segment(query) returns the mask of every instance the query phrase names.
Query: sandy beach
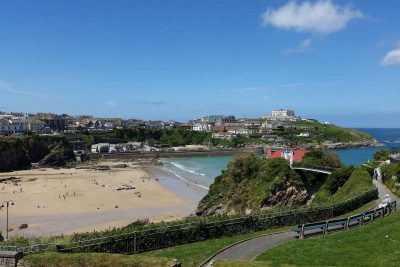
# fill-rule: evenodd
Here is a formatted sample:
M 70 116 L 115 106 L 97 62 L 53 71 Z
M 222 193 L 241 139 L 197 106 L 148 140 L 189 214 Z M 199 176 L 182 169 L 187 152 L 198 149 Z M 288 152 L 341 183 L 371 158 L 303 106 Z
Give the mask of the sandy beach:
M 0 174 L 0 201 L 13 200 L 15 205 L 9 207 L 9 220 L 10 228 L 14 229 L 9 235 L 49 235 L 98 230 L 124 226 L 138 219 L 148 218 L 153 221 L 166 220 L 172 220 L 192 213 L 203 192 L 193 192 L 180 181 L 151 167 L 140 165 L 135 163 L 109 162 L 101 162 L 101 166 L 108 166 L 110 170 L 86 169 L 34 169 Z M 6 209 L 2 208 L 0 212 L 0 228 L 4 234 L 6 230 Z M 124 190 L 115 190 L 125 184 L 134 186 L 136 189 Z M 28 229 L 18 230 L 20 224 L 28 224 Z M 121 163 L 127 165 L 121 167 Z M 12 177 L 14 179 L 4 181 Z

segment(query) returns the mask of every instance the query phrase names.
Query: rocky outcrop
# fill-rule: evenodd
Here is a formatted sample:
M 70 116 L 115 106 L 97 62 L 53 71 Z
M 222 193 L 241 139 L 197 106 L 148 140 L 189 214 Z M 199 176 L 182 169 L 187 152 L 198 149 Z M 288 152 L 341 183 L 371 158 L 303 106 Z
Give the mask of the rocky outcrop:
M 4 172 L 16 170 L 27 169 L 31 168 L 31 162 L 27 154 L 22 140 L 16 139 L 10 139 L 0 138 L 0 172 Z
M 66 166 L 69 162 L 74 161 L 74 155 L 72 150 L 58 145 L 54 148 L 50 150 L 49 154 L 46 155 L 43 159 L 39 161 L 39 166 L 44 167 L 62 167 Z
M 294 205 L 301 205 L 306 204 L 309 199 L 310 199 L 312 194 L 307 189 L 304 185 L 297 184 L 291 181 L 285 179 L 275 186 L 271 191 L 266 199 L 262 203 L 262 208 L 266 208 L 281 205 L 289 206 Z
M 75 157 L 72 149 L 66 139 L 60 136 L 29 136 L 21 138 L 0 138 L 0 172 L 3 172 L 16 170 L 29 169 L 32 163 L 40 163 L 37 165 L 42 166 L 57 167 L 64 166 L 68 163 L 74 161 Z

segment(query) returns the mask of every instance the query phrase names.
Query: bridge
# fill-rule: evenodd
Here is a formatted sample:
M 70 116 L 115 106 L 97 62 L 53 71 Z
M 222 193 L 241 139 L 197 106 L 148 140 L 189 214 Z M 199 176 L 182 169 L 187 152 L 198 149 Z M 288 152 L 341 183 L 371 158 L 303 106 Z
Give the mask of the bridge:
M 328 170 L 312 168 L 302 167 L 296 167 L 292 166 L 291 169 L 296 170 L 310 171 L 313 172 L 321 173 L 330 175 L 333 171 L 334 170 Z
M 291 169 L 296 170 L 300 170 L 313 172 L 326 174 L 330 175 L 331 173 L 337 169 L 337 168 L 330 167 L 326 166 L 319 166 L 311 165 L 309 166 L 297 163 L 292 163 L 290 166 Z

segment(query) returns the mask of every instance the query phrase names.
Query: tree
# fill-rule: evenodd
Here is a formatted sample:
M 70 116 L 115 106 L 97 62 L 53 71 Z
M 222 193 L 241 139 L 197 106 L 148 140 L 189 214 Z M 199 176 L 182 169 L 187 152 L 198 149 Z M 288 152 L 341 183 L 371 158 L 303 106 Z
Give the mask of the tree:
M 374 160 L 380 161 L 384 161 L 389 159 L 389 151 L 384 149 L 382 149 L 380 150 L 376 152 L 375 152 L 374 156 Z

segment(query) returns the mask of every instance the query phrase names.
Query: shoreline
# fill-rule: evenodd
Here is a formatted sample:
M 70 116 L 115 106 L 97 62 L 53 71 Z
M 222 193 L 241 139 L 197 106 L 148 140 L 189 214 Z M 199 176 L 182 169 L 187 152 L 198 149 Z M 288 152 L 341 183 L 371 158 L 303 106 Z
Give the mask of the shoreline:
M 135 165 L 131 161 L 128 168 L 120 169 L 113 167 L 108 171 L 88 169 L 38 169 L 0 173 L 0 178 L 18 177 L 18 186 L 9 181 L 0 183 L 0 198 L 11 199 L 16 203 L 10 210 L 10 230 L 10 236 L 42 236 L 68 234 L 76 232 L 99 231 L 115 227 L 123 227 L 139 219 L 148 219 L 152 221 L 166 221 L 175 220 L 194 213 L 198 202 L 207 192 L 184 182 L 166 171 L 151 165 Z M 133 182 L 137 189 L 120 191 L 115 190 L 116 184 Z M 5 233 L 5 210 L 1 209 L 0 214 L 1 220 L 0 227 Z M 70 190 L 68 199 L 59 199 L 61 192 Z M 101 161 L 98 166 L 106 163 L 114 167 L 123 162 L 111 162 Z M 28 224 L 28 228 L 23 230 L 17 230 L 20 224 Z M 133 194 L 136 190 L 140 191 L 143 197 L 137 197 Z M 21 192 L 16 193 L 14 187 L 22 188 Z M 97 184 L 92 184 L 95 179 Z

